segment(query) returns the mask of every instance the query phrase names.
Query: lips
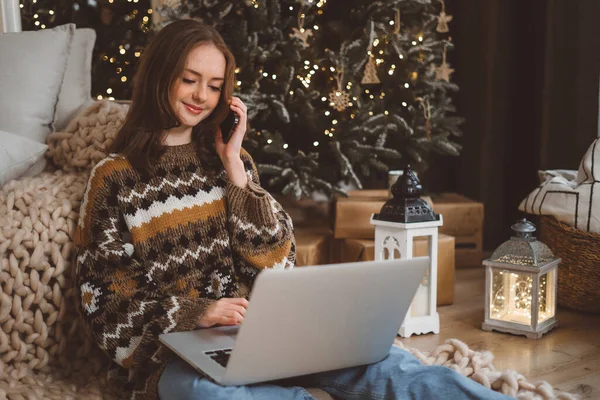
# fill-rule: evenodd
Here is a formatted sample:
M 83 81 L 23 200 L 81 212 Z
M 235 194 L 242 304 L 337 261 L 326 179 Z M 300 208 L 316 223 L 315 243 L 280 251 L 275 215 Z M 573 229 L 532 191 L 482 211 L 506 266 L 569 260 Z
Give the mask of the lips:
M 185 103 L 183 103 L 186 108 L 189 111 L 194 114 L 200 114 L 203 110 L 204 109 Z

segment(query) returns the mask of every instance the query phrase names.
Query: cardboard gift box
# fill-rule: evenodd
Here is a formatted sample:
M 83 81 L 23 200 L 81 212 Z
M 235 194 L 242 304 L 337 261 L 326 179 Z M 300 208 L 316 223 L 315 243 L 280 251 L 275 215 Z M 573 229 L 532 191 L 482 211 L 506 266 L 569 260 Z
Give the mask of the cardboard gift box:
M 481 265 L 483 258 L 482 253 L 483 237 L 484 207 L 483 203 L 471 200 L 462 195 L 454 193 L 443 193 L 443 194 L 432 196 L 433 208 L 435 212 L 443 215 L 444 223 L 439 232 L 453 236 L 455 237 L 456 263 L 456 267 L 475 266 Z
M 299 267 L 306 266 L 322 265 L 331 263 L 332 245 L 332 231 L 325 226 L 316 224 L 314 225 L 307 225 L 295 227 L 296 251 L 296 261 L 295 266 Z
M 483 216 L 484 208 L 482 203 L 471 200 L 461 195 L 453 193 L 445 193 L 431 197 L 423 196 L 422 198 L 430 204 L 435 212 L 443 215 L 444 225 L 440 227 L 439 232 L 449 235 L 454 236 L 455 240 L 456 267 L 480 265 L 482 261 L 482 246 Z M 337 199 L 334 211 L 334 238 L 339 239 L 374 239 L 374 227 L 370 222 L 371 214 L 379 212 L 384 204 L 388 199 L 388 190 L 360 190 L 348 192 L 349 197 Z
M 438 275 L 437 298 L 437 306 L 453 304 L 454 298 L 455 264 L 455 241 L 453 236 L 442 234 L 438 234 Z M 374 260 L 375 245 L 373 240 L 355 239 L 347 239 L 340 241 L 339 258 L 340 262 L 370 261 Z M 415 238 L 413 245 L 413 257 L 428 256 L 428 242 L 427 238 Z

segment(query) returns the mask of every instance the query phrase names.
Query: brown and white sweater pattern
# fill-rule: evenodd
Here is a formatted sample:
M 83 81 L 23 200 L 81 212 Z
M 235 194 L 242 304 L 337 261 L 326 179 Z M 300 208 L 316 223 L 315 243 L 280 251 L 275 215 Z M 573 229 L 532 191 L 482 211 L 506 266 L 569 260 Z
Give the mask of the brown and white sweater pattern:
M 96 165 L 92 171 L 83 199 L 75 241 L 77 245 L 76 269 L 82 319 L 89 333 L 97 344 L 112 359 L 109 377 L 113 387 L 130 399 L 156 399 L 158 380 L 171 353 L 158 343 L 158 334 L 196 329 L 199 318 L 210 304 L 221 297 L 247 297 L 257 272 L 266 268 L 292 268 L 295 261 L 295 245 L 291 220 L 278 203 L 260 187 L 256 168 L 249 154 L 243 150 L 241 155 L 249 177 L 248 188 L 242 189 L 229 182 L 225 170 L 220 171 L 213 177 L 205 172 L 192 144 L 171 146 L 152 170 L 151 179 L 142 179 L 125 158 L 118 155 L 111 155 Z

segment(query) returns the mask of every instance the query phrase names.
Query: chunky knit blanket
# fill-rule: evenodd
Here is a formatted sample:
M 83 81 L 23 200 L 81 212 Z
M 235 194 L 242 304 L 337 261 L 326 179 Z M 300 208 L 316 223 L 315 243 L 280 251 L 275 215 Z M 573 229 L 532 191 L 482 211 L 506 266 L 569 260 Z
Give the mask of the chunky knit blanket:
M 73 244 L 72 240 L 79 215 L 79 208 L 91 168 L 104 157 L 102 150 L 109 144 L 126 114 L 128 106 L 107 101 L 95 103 L 69 124 L 65 131 L 53 133 L 48 138 L 49 149 L 47 154 L 52 167 L 38 176 L 11 181 L 0 190 L 0 339 L 0 399 L 108 399 L 105 393 L 107 360 L 84 334 L 74 311 L 73 269 L 72 264 Z M 442 365 L 452 368 L 490 388 L 521 399 L 573 399 L 577 397 L 566 393 L 555 393 L 547 382 L 532 383 L 515 371 L 498 371 L 493 367 L 492 354 L 475 352 L 456 339 L 451 339 L 430 353 L 422 353 L 415 349 L 407 348 L 424 363 Z M 397 340 L 396 345 L 403 347 L 401 342 Z

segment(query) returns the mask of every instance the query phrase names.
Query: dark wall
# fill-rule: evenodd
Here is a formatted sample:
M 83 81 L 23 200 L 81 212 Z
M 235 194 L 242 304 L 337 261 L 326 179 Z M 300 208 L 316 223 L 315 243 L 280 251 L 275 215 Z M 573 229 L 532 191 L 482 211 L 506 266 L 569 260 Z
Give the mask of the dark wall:
M 600 0 L 556 0 L 540 1 L 518 0 L 447 0 L 447 8 L 454 17 L 450 27 L 456 47 L 449 57 L 456 71 L 453 78 L 461 88 L 455 99 L 459 114 L 465 117 L 464 136 L 461 141 L 465 149 L 459 158 L 436 159 L 423 182 L 430 191 L 458 191 L 485 204 L 484 246 L 491 250 L 509 237 L 511 224 L 523 216 L 517 208 L 521 200 L 538 185 L 537 170 L 542 169 L 577 169 L 580 159 L 598 133 L 598 93 L 600 70 Z

